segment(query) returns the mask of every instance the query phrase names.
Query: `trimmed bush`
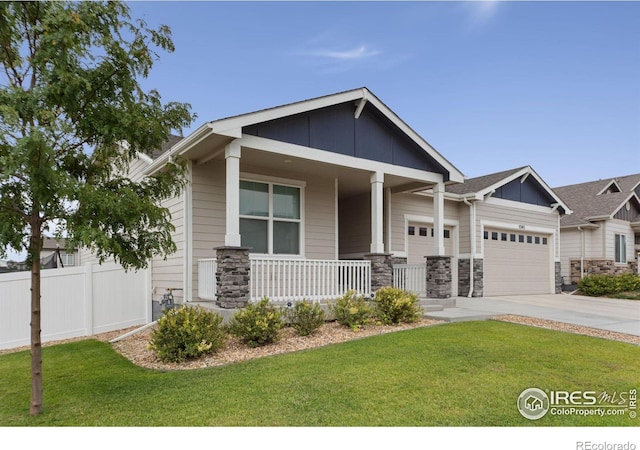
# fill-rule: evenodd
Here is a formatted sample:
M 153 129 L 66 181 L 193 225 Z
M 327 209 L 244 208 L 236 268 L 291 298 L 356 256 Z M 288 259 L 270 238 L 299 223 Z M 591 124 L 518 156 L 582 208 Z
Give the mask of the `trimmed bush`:
M 624 292 L 628 292 L 640 290 L 640 275 L 629 273 L 618 275 L 607 274 L 586 276 L 578 282 L 578 288 L 584 295 L 593 296 L 602 296 L 615 294 Z
M 199 307 L 182 306 L 182 307 L 168 309 L 158 321 L 157 327 L 153 331 L 149 347 L 163 362 L 182 362 L 189 359 L 194 359 L 215 352 L 226 345 L 227 334 L 222 324 L 223 318 L 218 314 Z
M 300 301 L 295 303 L 292 307 L 287 310 L 286 315 L 287 320 L 290 326 L 296 330 L 300 336 L 307 336 L 314 333 L 320 326 L 324 324 L 325 318 L 325 312 L 319 304 L 306 301 Z
M 363 296 L 357 294 L 353 291 L 349 291 L 342 297 L 337 300 L 331 307 L 337 321 L 342 325 L 350 328 L 355 331 L 359 330 L 363 326 L 371 322 L 373 315 L 373 309 Z
M 283 327 L 283 313 L 281 309 L 270 303 L 269 299 L 265 297 L 257 303 L 249 305 L 235 314 L 232 318 L 229 324 L 229 329 L 230 333 L 239 338 L 246 344 L 252 347 L 257 347 L 278 341 L 281 328 Z
M 375 301 L 375 314 L 377 319 L 384 324 L 398 324 L 402 322 L 409 323 L 417 321 L 421 316 L 421 309 L 418 303 L 418 299 L 416 295 L 398 288 L 390 287 L 383 287 L 376 292 Z

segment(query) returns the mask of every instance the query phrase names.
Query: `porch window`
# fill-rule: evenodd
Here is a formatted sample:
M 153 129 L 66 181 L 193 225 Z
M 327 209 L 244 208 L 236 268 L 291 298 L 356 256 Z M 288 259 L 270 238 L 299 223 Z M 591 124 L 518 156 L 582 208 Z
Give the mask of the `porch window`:
M 626 236 L 619 234 L 615 234 L 615 263 L 627 263 L 626 250 Z
M 295 255 L 300 254 L 301 198 L 301 191 L 300 187 L 286 186 L 270 183 L 240 180 L 240 223 L 241 245 L 253 248 L 251 253 L 274 254 L 288 254 Z

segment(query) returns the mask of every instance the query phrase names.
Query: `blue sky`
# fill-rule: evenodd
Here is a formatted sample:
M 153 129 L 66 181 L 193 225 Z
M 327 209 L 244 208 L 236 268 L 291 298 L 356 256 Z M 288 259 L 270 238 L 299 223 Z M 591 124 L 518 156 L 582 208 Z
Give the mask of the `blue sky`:
M 198 118 L 187 133 L 206 121 L 366 86 L 469 178 L 529 164 L 553 187 L 640 172 L 640 2 L 502 2 L 131 2 L 132 16 L 144 18 L 150 25 L 166 24 L 172 29 L 176 52 L 163 55 L 143 84 L 146 89 L 157 88 L 165 101 L 173 100 L 191 103 Z

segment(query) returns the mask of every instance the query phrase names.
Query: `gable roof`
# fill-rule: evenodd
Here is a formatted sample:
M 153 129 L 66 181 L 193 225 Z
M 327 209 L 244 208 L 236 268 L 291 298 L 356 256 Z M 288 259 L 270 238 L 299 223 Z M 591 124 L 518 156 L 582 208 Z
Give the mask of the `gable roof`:
M 558 196 L 530 166 L 517 168 L 468 179 L 462 184 L 447 187 L 447 191 L 462 197 L 480 199 L 486 196 L 495 194 L 496 197 L 528 203 L 562 208 L 565 214 L 571 214 L 572 212 L 568 205 Z
M 406 136 L 447 172 L 449 180 L 453 182 L 463 182 L 464 176 L 460 171 L 408 125 L 370 91 L 366 87 L 360 88 L 292 103 L 208 122 L 201 126 L 184 139 L 178 142 L 167 152 L 161 154 L 149 168 L 147 172 L 151 173 L 162 167 L 169 158 L 174 155 L 186 155 L 200 151 L 194 148 L 206 140 L 210 140 L 218 145 L 223 145 L 234 139 L 243 137 L 243 129 L 251 126 L 304 113 L 350 102 L 353 104 L 354 117 L 358 119 L 365 108 L 370 105 L 397 129 Z
M 562 227 L 573 227 L 583 225 L 592 225 L 592 221 L 611 219 L 628 201 L 636 201 L 640 207 L 640 198 L 637 192 L 640 188 L 640 174 L 626 176 L 612 179 L 604 179 L 554 188 L 555 192 L 566 201 L 569 206 L 573 209 L 574 213 L 571 217 L 562 217 L 561 222 Z M 612 192 L 609 188 L 614 185 L 622 192 Z

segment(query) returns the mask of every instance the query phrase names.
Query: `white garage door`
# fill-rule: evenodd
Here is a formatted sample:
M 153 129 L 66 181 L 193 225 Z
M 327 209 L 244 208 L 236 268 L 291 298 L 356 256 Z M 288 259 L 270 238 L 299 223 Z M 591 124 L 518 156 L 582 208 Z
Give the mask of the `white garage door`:
M 551 273 L 551 259 L 552 241 L 549 235 L 493 229 L 487 229 L 484 233 L 484 296 L 510 295 L 521 294 L 541 294 L 552 293 Z
M 434 229 L 432 224 L 428 224 L 416 222 L 409 222 L 407 230 L 407 243 L 408 245 L 407 260 L 409 264 L 417 264 L 426 263 L 426 256 L 434 255 Z M 445 255 L 449 256 L 453 256 L 454 242 L 453 230 L 449 227 L 445 227 L 444 231 L 445 251 Z

